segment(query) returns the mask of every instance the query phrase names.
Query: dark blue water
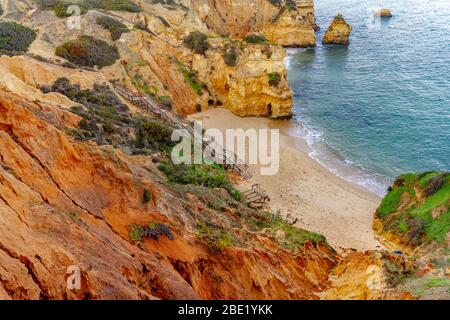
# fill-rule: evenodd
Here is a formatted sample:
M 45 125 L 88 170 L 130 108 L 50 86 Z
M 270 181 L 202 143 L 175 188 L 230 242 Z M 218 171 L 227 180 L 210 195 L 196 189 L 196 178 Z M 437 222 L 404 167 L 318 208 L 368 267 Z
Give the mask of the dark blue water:
M 333 171 L 382 195 L 394 177 L 405 172 L 437 170 L 450 170 L 450 0 L 391 0 L 385 1 L 315 0 L 317 21 L 322 28 L 318 35 L 317 47 L 313 49 L 289 50 L 287 62 L 289 80 L 295 94 L 295 120 L 300 124 L 313 151 L 312 155 Z M 350 47 L 322 46 L 321 40 L 327 27 L 339 11 L 353 27 Z M 376 6 L 391 8 L 395 17 L 390 19 L 374 20 L 372 12 Z

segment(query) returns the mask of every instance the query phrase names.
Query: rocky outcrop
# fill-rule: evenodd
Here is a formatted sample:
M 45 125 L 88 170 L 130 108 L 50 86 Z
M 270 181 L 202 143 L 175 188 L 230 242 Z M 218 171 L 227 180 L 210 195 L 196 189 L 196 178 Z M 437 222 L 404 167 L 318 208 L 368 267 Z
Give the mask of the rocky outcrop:
M 331 24 L 327 30 L 323 38 L 323 44 L 347 45 L 350 43 L 349 38 L 352 31 L 352 27 L 347 23 L 341 14 L 338 14 L 333 20 Z
M 221 35 L 239 38 L 243 38 L 250 34 L 257 32 L 261 32 L 269 40 L 283 46 L 294 47 L 307 47 L 315 45 L 315 34 L 314 32 L 317 27 L 314 14 L 314 4 L 312 0 L 285 0 L 274 2 L 263 0 L 258 0 L 249 2 L 234 0 L 220 0 L 218 1 L 206 0 L 200 1 L 193 1 L 193 5 L 200 18 L 210 27 Z
M 449 293 L 450 283 L 448 279 L 450 264 L 450 257 L 448 248 L 450 247 L 450 174 L 443 172 L 426 172 L 428 173 L 405 174 L 397 178 L 390 191 L 381 204 L 375 215 L 373 226 L 377 237 L 384 246 L 398 252 L 414 261 L 415 267 L 414 272 L 402 282 L 401 287 L 412 292 L 417 296 L 428 299 L 450 299 Z
M 398 290 L 396 283 L 392 283 L 392 278 L 396 276 L 399 277 L 408 276 L 413 268 L 412 262 L 386 252 L 376 252 L 372 251 L 366 252 L 350 252 L 343 253 L 342 261 L 333 269 L 330 275 L 330 279 L 331 283 L 330 288 L 321 294 L 322 299 L 337 300 L 414 300 L 415 298 L 412 294 L 406 291 Z M 388 269 L 393 265 L 397 266 L 395 270 Z
M 386 8 L 383 8 L 375 12 L 375 16 L 382 17 L 392 17 L 392 13 L 390 9 Z
M 192 69 L 196 71 L 201 79 L 207 79 L 206 85 L 210 90 L 209 104 L 225 106 L 234 113 L 241 116 L 267 116 L 273 118 L 284 118 L 291 117 L 292 93 L 286 78 L 286 73 L 284 64 L 285 50 L 281 47 L 268 44 L 248 44 L 241 46 L 232 45 L 228 41 L 218 40 L 212 40 L 211 45 L 213 49 L 204 56 L 196 55 L 192 61 Z M 236 54 L 236 65 L 227 65 L 224 56 L 225 50 L 233 51 L 228 54 Z M 270 82 L 270 74 L 280 75 L 279 82 L 275 84 Z

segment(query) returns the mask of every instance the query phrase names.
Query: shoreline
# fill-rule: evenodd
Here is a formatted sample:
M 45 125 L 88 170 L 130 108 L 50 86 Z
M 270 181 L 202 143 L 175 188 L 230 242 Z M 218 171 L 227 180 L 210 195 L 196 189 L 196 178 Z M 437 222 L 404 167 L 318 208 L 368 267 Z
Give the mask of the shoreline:
M 261 176 L 258 164 L 250 166 L 255 176 L 249 181 L 242 182 L 241 189 L 250 188 L 252 184 L 258 183 L 266 190 L 271 198 L 270 205 L 273 211 L 279 211 L 282 216 L 288 216 L 292 219 L 298 219 L 297 226 L 305 229 L 323 234 L 331 245 L 336 248 L 364 250 L 376 249 L 379 244 L 375 239 L 372 227 L 373 216 L 381 200 L 381 197 L 357 184 L 349 182 L 338 176 L 310 156 L 310 150 L 306 140 L 301 137 L 289 135 L 290 123 L 264 118 L 242 118 L 235 115 L 225 108 L 214 108 L 190 117 L 202 122 L 205 129 L 214 128 L 223 131 L 227 129 L 261 129 L 268 128 L 280 130 L 280 168 L 278 174 L 271 176 Z

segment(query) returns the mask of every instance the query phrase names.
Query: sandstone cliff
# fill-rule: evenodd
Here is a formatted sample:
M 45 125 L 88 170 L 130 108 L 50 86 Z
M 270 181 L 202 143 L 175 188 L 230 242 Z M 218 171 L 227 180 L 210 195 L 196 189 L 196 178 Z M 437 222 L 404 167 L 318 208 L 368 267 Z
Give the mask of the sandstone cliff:
M 233 37 L 242 38 L 254 32 L 260 32 L 266 36 L 269 40 L 284 46 L 301 47 L 315 46 L 315 35 L 314 31 L 318 28 L 315 22 L 314 9 L 314 4 L 312 0 L 297 0 L 275 1 L 260 0 L 248 2 L 247 1 L 229 0 L 218 1 L 206 0 L 200 1 L 193 1 L 194 7 L 202 20 L 220 34 Z
M 0 299 L 114 299 L 118 298 L 135 299 L 188 299 L 199 298 L 244 299 L 271 298 L 282 299 L 317 298 L 316 292 L 326 285 L 327 274 L 336 262 L 337 256 L 323 243 L 307 242 L 294 254 L 280 247 L 274 238 L 247 229 L 257 213 L 236 203 L 219 211 L 210 208 L 194 195 L 195 190 L 181 193 L 167 184 L 149 157 L 129 157 L 111 147 L 78 142 L 66 134 L 68 128 L 77 126 L 76 116 L 60 108 L 38 101 L 32 102 L 12 93 L 0 91 L 0 216 L 2 220 L 0 247 Z M 226 226 L 238 244 L 226 248 L 215 254 L 198 238 L 198 223 L 207 219 L 210 227 L 230 223 L 241 227 Z M 130 225 L 145 225 L 156 221 L 168 226 L 174 238 L 145 239 L 137 246 L 130 237 Z M 80 266 L 82 278 L 82 289 L 73 291 L 66 287 L 67 271 L 68 266 Z M 152 194 L 150 203 L 142 203 L 142 193 L 146 188 Z
M 250 6 L 243 1 L 196 1 L 182 0 L 153 2 L 149 1 L 135 1 L 141 8 L 141 12 L 113 12 L 90 10 L 80 17 L 81 29 L 69 29 L 66 24 L 70 18 L 58 18 L 52 10 L 44 10 L 36 3 L 22 0 L 6 6 L 4 16 L 36 31 L 37 37 L 28 50 L 30 54 L 53 63 L 67 65 L 67 61 L 55 56 L 55 49 L 69 40 L 75 40 L 79 37 L 85 35 L 104 40 L 119 49 L 120 59 L 115 65 L 96 71 L 100 77 L 109 80 L 117 80 L 141 92 L 153 95 L 164 102 L 170 102 L 176 112 L 186 115 L 217 106 L 226 107 L 241 116 L 265 116 L 275 118 L 291 117 L 292 93 L 287 83 L 284 62 L 285 52 L 282 46 L 312 46 L 315 42 L 314 28 L 316 28 L 313 1 L 282 1 L 275 6 L 266 0 L 253 1 Z M 199 32 L 205 35 L 210 44 L 203 55 L 187 48 L 183 42 L 192 32 Z M 132 31 L 121 34 L 120 40 L 110 40 L 110 32 L 98 23 L 98 18 L 106 16 Z M 262 35 L 263 40 L 256 43 L 244 39 L 257 33 Z M 271 75 L 281 79 L 275 85 L 271 85 Z

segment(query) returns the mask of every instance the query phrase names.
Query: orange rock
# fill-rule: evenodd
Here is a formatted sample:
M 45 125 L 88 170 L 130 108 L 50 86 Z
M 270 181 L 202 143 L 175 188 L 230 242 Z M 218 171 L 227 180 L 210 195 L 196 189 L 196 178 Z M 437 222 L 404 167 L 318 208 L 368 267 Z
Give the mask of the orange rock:
M 0 90 L 0 299 L 193 299 L 197 298 L 242 299 L 318 299 L 317 293 L 326 285 L 329 272 L 336 262 L 336 256 L 329 248 L 307 243 L 299 254 L 293 254 L 280 248 L 272 239 L 243 231 L 247 244 L 243 247 L 231 247 L 219 254 L 211 252 L 195 238 L 195 212 L 199 204 L 193 197 L 189 203 L 181 200 L 160 182 L 159 173 L 152 163 L 144 157 L 129 157 L 110 147 L 99 147 L 94 144 L 76 142 L 55 126 L 68 116 L 68 112 L 49 105 L 39 106 L 11 93 Z M 175 239 L 146 240 L 140 245 L 135 245 L 130 239 L 128 226 L 132 224 L 145 224 L 154 221 L 167 224 L 175 235 Z M 80 267 L 81 287 L 76 291 L 67 286 L 69 266 Z M 142 188 L 150 189 L 154 197 L 152 203 L 142 204 Z M 47 122 L 42 107 L 54 115 L 54 124 Z

